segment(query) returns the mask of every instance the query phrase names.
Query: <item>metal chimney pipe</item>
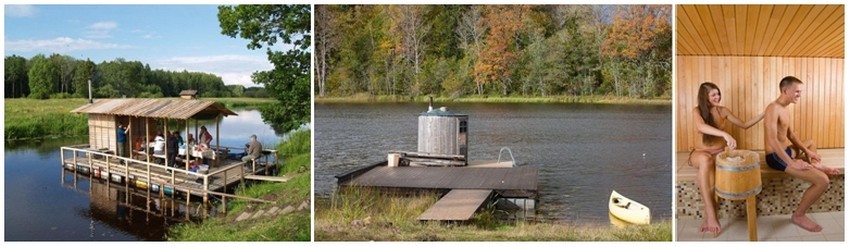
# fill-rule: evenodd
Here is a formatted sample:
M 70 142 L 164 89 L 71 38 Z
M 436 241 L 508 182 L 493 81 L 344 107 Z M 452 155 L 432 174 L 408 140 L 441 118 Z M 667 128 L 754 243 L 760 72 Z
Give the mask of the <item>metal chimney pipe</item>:
M 429 102 L 428 111 L 432 111 L 433 109 L 433 96 L 429 96 Z
M 91 80 L 89 78 L 88 83 L 89 100 L 89 104 L 92 104 L 93 103 L 92 92 Z

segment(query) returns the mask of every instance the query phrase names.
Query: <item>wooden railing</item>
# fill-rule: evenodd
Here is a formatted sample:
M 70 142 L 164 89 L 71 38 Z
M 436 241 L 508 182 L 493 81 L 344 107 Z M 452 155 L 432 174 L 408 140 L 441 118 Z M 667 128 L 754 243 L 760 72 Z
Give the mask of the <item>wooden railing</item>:
M 88 157 L 89 172 L 91 180 L 96 167 L 105 169 L 107 180 L 111 180 L 114 171 L 120 171 L 124 173 L 124 182 L 127 186 L 134 181 L 141 181 L 146 183 L 146 189 L 149 194 L 153 185 L 158 182 L 160 194 L 164 195 L 165 188 L 169 187 L 174 191 L 172 195 L 178 191 L 184 192 L 188 195 L 196 194 L 202 196 L 204 204 L 209 203 L 209 195 L 221 196 L 226 209 L 226 198 L 233 198 L 245 200 L 251 202 L 274 203 L 269 201 L 230 194 L 226 191 L 228 183 L 228 171 L 238 166 L 240 182 L 245 179 L 245 171 L 241 167 L 245 163 L 239 162 L 205 174 L 188 171 L 180 168 L 175 168 L 116 155 L 96 150 L 89 149 L 87 144 L 61 147 L 60 157 L 64 168 L 66 161 L 66 153 L 71 153 L 75 174 L 79 163 L 77 159 L 83 155 Z M 202 178 L 201 189 L 178 185 L 177 175 L 182 173 L 190 177 Z M 221 175 L 224 179 L 223 184 L 224 193 L 210 190 L 210 178 Z M 264 150 L 264 155 L 259 159 L 264 159 L 267 164 L 278 164 L 277 150 Z M 151 173 L 152 167 L 168 171 L 169 175 L 164 176 L 159 173 Z M 95 159 L 102 160 L 105 165 L 95 164 Z M 252 174 L 257 171 L 256 162 L 252 166 Z M 133 164 L 140 164 L 143 168 L 132 167 Z M 268 163 L 271 158 L 275 159 L 273 163 Z M 187 204 L 191 196 L 187 196 Z M 189 181 L 185 179 L 179 182 Z M 143 180 L 138 179 L 141 175 Z

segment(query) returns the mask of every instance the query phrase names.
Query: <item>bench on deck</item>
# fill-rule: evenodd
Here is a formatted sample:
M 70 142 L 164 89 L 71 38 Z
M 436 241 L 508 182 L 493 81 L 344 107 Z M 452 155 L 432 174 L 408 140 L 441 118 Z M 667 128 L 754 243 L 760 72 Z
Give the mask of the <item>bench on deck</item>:
M 697 169 L 689 165 L 688 162 L 689 152 L 677 152 L 676 155 L 676 173 L 677 181 L 682 181 L 695 180 L 697 171 Z M 837 148 L 835 149 L 819 149 L 818 152 L 822 157 L 822 165 L 839 169 L 841 174 L 844 174 L 844 148 Z M 759 158 L 761 173 L 763 179 L 768 178 L 787 176 L 784 172 L 773 169 L 767 166 L 765 159 L 765 155 L 763 150 L 752 150 L 759 154 Z
M 808 183 L 800 179 L 794 178 L 781 171 L 775 170 L 767 166 L 763 150 L 752 150 L 759 154 L 760 169 L 763 190 L 757 197 L 757 206 L 758 216 L 790 214 L 798 204 L 803 191 L 808 187 Z M 702 219 L 704 206 L 696 182 L 697 169 L 687 164 L 689 152 L 677 152 L 675 157 L 676 165 L 676 217 Z M 833 149 L 818 149 L 818 153 L 822 156 L 822 164 L 839 170 L 840 174 L 830 177 L 830 187 L 819 200 L 812 207 L 809 212 L 820 212 L 843 211 L 844 199 L 844 148 L 835 148 Z M 746 216 L 744 202 L 721 199 L 718 202 L 718 217 Z

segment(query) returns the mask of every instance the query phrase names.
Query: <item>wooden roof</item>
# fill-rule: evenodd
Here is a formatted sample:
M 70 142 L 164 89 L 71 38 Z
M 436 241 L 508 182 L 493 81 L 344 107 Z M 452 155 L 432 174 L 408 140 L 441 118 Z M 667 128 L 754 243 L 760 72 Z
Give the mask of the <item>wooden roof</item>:
M 225 116 L 234 115 L 238 115 L 217 102 L 193 100 L 155 99 L 101 99 L 92 104 L 88 104 L 73 110 L 70 112 L 79 113 L 101 114 L 156 118 L 179 119 L 214 119 L 219 113 Z
M 791 57 L 819 57 L 844 58 L 844 5 L 677 5 L 676 20 L 677 55 L 714 56 L 768 56 Z

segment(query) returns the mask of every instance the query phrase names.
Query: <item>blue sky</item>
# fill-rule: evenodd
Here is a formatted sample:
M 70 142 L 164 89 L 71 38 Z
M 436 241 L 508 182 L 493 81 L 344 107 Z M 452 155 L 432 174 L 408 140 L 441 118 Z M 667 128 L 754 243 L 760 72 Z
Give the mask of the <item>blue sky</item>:
M 4 56 L 15 55 L 29 58 L 37 54 L 57 53 L 84 60 L 88 58 L 97 63 L 122 58 L 149 64 L 151 68 L 179 71 L 185 70 L 212 73 L 221 77 L 226 84 L 240 84 L 246 86 L 257 86 L 249 80 L 252 73 L 259 70 L 269 70 L 274 67 L 266 60 L 265 49 L 249 50 L 245 47 L 249 41 L 239 38 L 232 38 L 220 34 L 216 5 L 5 5 L 4 23 Z

